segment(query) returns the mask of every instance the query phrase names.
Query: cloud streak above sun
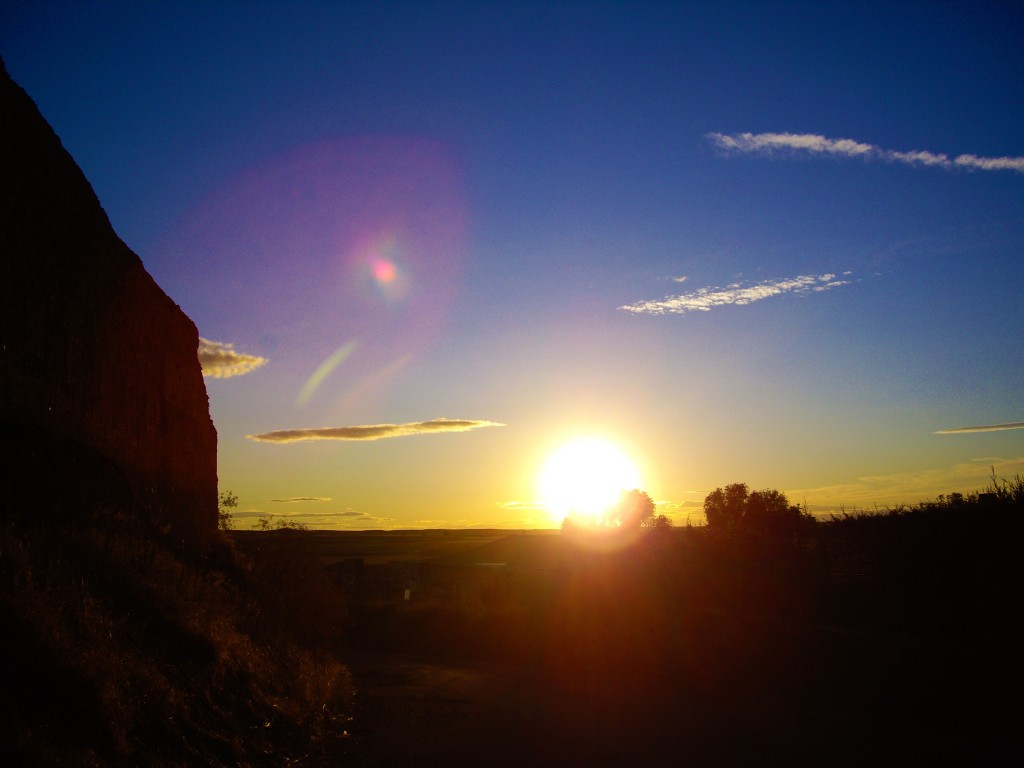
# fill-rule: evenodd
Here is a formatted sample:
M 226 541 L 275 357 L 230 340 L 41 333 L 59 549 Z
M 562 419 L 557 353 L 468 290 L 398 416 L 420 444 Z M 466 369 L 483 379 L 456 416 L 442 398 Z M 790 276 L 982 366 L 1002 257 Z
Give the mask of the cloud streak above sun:
M 729 154 L 754 154 L 769 155 L 804 153 L 820 156 L 832 156 L 879 160 L 921 167 L 939 167 L 944 169 L 1009 170 L 1024 173 L 1024 157 L 981 157 L 971 154 L 961 154 L 952 158 L 944 154 L 921 150 L 905 151 L 886 150 L 875 145 L 844 138 L 832 139 L 817 134 L 766 133 L 754 134 L 750 133 L 726 134 L 712 132 L 704 135 L 718 149 Z
M 464 432 L 487 427 L 500 427 L 506 425 L 491 421 L 438 418 L 429 421 L 398 424 L 384 424 L 338 427 L 290 429 L 280 430 L 254 435 L 246 435 L 248 439 L 261 442 L 286 443 L 321 440 L 365 441 L 414 435 L 447 432 Z
M 709 311 L 713 308 L 730 305 L 745 305 L 764 299 L 785 294 L 799 295 L 814 292 L 822 292 L 852 282 L 832 274 L 817 275 L 802 275 L 791 278 L 775 279 L 744 286 L 738 282 L 724 287 L 707 287 L 691 292 L 658 300 L 643 301 L 618 307 L 620 310 L 640 314 L 684 314 L 697 311 Z M 843 277 L 848 276 L 850 272 L 845 272 Z
M 985 425 L 939 430 L 933 433 L 944 435 L 951 434 L 974 433 L 1020 429 L 1024 429 L 1024 422 L 1011 422 L 998 424 Z
M 267 363 L 269 359 L 239 352 L 233 348 L 233 344 L 217 342 L 199 338 L 198 356 L 204 377 L 211 376 L 215 378 L 228 378 L 246 374 Z

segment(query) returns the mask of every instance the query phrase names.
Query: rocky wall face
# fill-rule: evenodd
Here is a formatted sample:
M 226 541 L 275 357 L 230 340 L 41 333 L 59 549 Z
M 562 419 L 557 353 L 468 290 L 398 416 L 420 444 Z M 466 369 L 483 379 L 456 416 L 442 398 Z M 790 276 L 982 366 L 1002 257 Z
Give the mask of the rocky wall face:
M 61 514 L 91 514 L 99 507 L 116 505 L 189 541 L 202 541 L 217 525 L 216 437 L 197 353 L 198 335 L 195 325 L 149 276 L 138 257 L 117 237 L 87 180 L 27 95 L 9 77 L 0 64 L 0 420 L 4 508 L 8 513 L 32 514 L 28 506 Z

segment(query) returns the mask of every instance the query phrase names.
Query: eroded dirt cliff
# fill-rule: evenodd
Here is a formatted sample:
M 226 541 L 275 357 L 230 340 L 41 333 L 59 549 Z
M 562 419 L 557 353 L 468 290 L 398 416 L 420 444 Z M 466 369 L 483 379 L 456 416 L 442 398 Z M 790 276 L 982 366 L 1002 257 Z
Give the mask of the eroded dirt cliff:
M 197 354 L 198 334 L 195 325 L 146 272 L 140 260 L 116 235 L 89 183 L 27 94 L 11 80 L 0 62 L 0 352 L 0 448 L 3 454 L 3 507 L 6 515 L 53 515 L 55 519 L 113 511 L 149 522 L 183 541 L 200 542 L 217 527 L 216 438 Z

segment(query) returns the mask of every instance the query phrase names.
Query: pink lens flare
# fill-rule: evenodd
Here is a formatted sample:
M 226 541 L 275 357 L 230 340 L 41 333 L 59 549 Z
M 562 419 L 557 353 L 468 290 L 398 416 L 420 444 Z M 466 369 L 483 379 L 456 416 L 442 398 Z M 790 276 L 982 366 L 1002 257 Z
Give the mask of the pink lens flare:
M 388 284 L 394 282 L 396 275 L 396 266 L 391 262 L 383 259 L 379 259 L 373 263 L 373 273 L 375 278 L 378 282 Z

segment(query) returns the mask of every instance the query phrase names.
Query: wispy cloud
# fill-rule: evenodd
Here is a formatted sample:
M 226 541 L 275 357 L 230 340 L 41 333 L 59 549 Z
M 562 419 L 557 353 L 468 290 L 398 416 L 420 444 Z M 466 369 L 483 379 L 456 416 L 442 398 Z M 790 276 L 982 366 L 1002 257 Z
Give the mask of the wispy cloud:
M 1019 172 L 1024 173 L 1024 157 L 1000 157 L 992 158 L 980 157 L 970 154 L 961 154 L 953 161 L 956 166 L 971 168 L 976 168 L 984 170 L 1013 170 Z
M 338 427 L 292 429 L 280 430 L 254 435 L 247 435 L 248 439 L 264 442 L 287 443 L 316 440 L 337 440 L 360 441 L 445 432 L 463 432 L 486 427 L 500 427 L 506 425 L 491 421 L 438 418 L 429 421 L 400 424 L 384 424 Z
M 696 311 L 709 311 L 713 308 L 728 305 L 746 305 L 762 299 L 785 294 L 805 294 L 811 292 L 822 292 L 852 282 L 832 274 L 818 275 L 803 275 L 791 278 L 770 280 L 746 286 L 736 283 L 723 287 L 705 287 L 692 292 L 656 300 L 643 301 L 619 307 L 620 310 L 641 314 L 683 314 Z M 849 276 L 851 272 L 844 272 L 843 277 Z
M 542 502 L 536 501 L 516 501 L 511 501 L 500 502 L 496 505 L 502 509 L 512 511 L 546 511 L 546 507 Z
M 703 509 L 703 501 L 697 500 L 685 500 L 681 501 L 673 500 L 657 500 L 656 505 L 659 510 L 669 511 L 680 510 L 699 509 Z
M 970 492 L 982 489 L 990 482 L 992 473 L 1001 478 L 1013 477 L 1024 471 L 1024 458 L 983 457 L 944 468 L 925 469 L 912 472 L 860 477 L 846 484 L 804 489 L 785 489 L 787 496 L 795 503 L 807 503 L 820 509 L 845 505 L 846 509 L 882 504 L 916 503 L 935 499 L 938 495 L 955 491 Z
M 274 499 L 270 499 L 269 502 L 282 503 L 309 502 L 324 502 L 331 501 L 331 497 L 317 497 L 305 496 L 303 497 L 295 497 Z
M 742 133 L 729 135 L 713 132 L 706 134 L 706 138 L 718 149 L 727 153 L 754 153 L 766 155 L 803 152 L 815 155 L 826 155 L 880 160 L 924 167 L 938 167 L 950 170 L 957 168 L 985 170 L 1010 170 L 1024 174 L 1024 157 L 981 157 L 971 154 L 962 154 L 952 158 L 944 154 L 921 150 L 905 151 L 886 150 L 875 145 L 844 138 L 834 139 L 814 134 L 772 133 Z
M 242 353 L 235 350 L 233 344 L 217 342 L 199 338 L 198 356 L 202 369 L 203 377 L 212 376 L 216 378 L 227 378 L 246 374 L 268 362 L 267 358 Z
M 973 426 L 941 430 L 934 432 L 934 434 L 951 434 L 970 433 L 987 432 L 1009 430 L 1020 429 L 1024 429 L 1024 422 L 1011 422 L 988 425 Z
M 707 496 L 708 490 L 686 490 L 678 493 L 679 497 L 688 497 L 690 498 L 656 499 L 656 513 L 665 515 L 671 519 L 676 526 L 703 525 L 707 522 L 703 509 L 703 499 Z
M 236 527 L 242 530 L 255 528 L 262 520 L 269 520 L 272 529 L 280 523 L 299 524 L 318 530 L 358 530 L 390 528 L 394 522 L 393 518 L 376 516 L 349 508 L 344 510 L 313 512 L 290 512 L 282 514 L 270 514 L 264 511 L 255 509 L 234 512 L 230 515 Z
M 499 529 L 510 531 L 521 531 L 541 529 L 549 529 L 556 527 L 550 519 L 536 520 L 528 518 L 516 518 L 479 520 L 439 518 L 437 519 L 419 519 L 410 521 L 401 527 L 412 530 L 444 529 L 453 530 L 476 530 Z

